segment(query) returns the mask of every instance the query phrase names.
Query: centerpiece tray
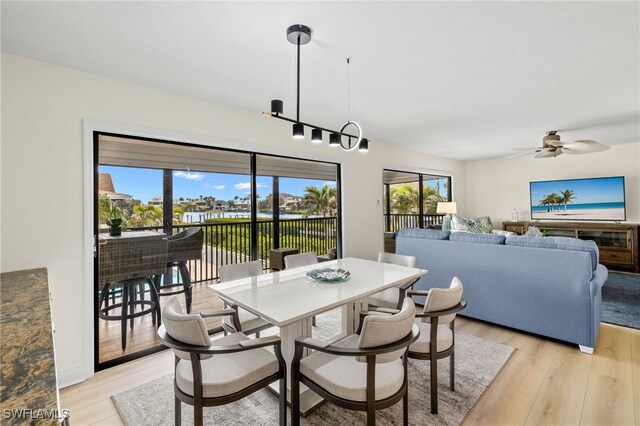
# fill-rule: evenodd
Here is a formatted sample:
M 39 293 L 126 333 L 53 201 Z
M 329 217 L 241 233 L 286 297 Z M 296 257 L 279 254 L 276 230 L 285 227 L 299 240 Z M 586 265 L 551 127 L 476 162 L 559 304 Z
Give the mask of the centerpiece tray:
M 348 280 L 350 276 L 350 272 L 343 269 L 323 268 L 315 269 L 307 272 L 307 276 L 314 280 L 323 282 L 332 283 L 338 283 L 343 282 Z

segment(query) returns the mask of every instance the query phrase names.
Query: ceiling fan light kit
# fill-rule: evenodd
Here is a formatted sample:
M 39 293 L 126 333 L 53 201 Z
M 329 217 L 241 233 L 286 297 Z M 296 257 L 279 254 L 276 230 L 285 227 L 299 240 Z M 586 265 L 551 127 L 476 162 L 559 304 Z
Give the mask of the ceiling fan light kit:
M 515 150 L 524 152 L 508 156 L 507 158 L 515 157 L 532 153 L 537 153 L 534 158 L 553 158 L 565 153 L 574 155 L 577 154 L 584 154 L 605 151 L 610 147 L 593 140 L 578 140 L 571 142 L 565 142 L 561 140 L 557 130 L 547 132 L 543 139 L 542 147 L 535 148 L 531 147 L 523 147 L 513 148 Z
M 300 24 L 296 24 L 288 27 L 286 33 L 286 39 L 297 47 L 297 99 L 296 118 L 293 119 L 283 116 L 283 101 L 280 99 L 271 99 L 271 112 L 262 114 L 293 123 L 292 130 L 292 137 L 295 139 L 302 139 L 305 137 L 304 126 L 311 127 L 311 142 L 316 143 L 322 143 L 322 131 L 329 133 L 329 146 L 334 147 L 339 146 L 346 151 L 353 151 L 357 149 L 360 152 L 368 152 L 368 139 L 364 138 L 362 129 L 360 125 L 350 119 L 350 90 L 348 87 L 349 105 L 349 118 L 339 131 L 329 129 L 300 121 L 300 46 L 307 44 L 311 41 L 312 31 L 310 27 Z M 356 134 L 348 133 L 344 130 L 352 126 L 357 131 Z M 347 65 L 348 67 L 351 59 L 347 58 Z

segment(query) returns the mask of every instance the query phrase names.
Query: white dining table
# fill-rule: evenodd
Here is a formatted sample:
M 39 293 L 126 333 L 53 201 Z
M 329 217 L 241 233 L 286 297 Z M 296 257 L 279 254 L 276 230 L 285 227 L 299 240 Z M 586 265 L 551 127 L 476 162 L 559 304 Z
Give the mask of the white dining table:
M 226 282 L 209 285 L 209 290 L 229 302 L 253 313 L 280 328 L 280 333 L 283 356 L 287 364 L 287 386 L 290 393 L 290 367 L 294 354 L 296 337 L 312 337 L 312 316 L 340 307 L 342 308 L 342 335 L 350 335 L 356 330 L 359 319 L 359 312 L 367 309 L 366 297 L 406 281 L 424 275 L 429 271 L 420 269 L 350 257 Z M 307 276 L 307 272 L 319 268 L 343 269 L 350 272 L 349 280 L 342 282 L 324 282 L 314 280 Z M 301 412 L 305 414 L 322 401 L 321 397 L 305 387 L 301 391 Z

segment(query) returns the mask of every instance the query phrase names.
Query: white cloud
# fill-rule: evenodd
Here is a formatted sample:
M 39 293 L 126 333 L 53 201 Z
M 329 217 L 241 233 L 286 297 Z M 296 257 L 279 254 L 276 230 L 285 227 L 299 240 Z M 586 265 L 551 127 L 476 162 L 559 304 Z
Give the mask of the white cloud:
M 327 181 L 323 183 L 323 186 L 326 185 L 330 187 L 335 187 L 336 185 L 336 181 Z
M 222 190 L 223 189 L 227 186 L 223 184 L 205 184 L 204 187 L 206 189 Z
M 201 173 L 188 171 L 187 172 L 181 171 L 175 171 L 174 174 L 175 177 L 180 177 L 188 180 L 197 181 L 204 179 L 205 175 Z
M 234 185 L 234 187 L 235 189 L 242 190 L 250 189 L 252 187 L 251 186 L 250 182 L 241 182 Z M 268 186 L 259 182 L 257 185 L 258 188 L 265 188 Z
M 235 190 L 236 189 L 241 190 L 249 189 L 251 186 L 250 182 L 241 182 L 234 185 Z

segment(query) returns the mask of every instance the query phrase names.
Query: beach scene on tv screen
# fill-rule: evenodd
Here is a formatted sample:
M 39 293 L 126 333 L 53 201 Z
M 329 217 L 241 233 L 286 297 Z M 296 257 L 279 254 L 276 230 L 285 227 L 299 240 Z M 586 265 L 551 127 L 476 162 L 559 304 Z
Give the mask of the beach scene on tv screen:
M 532 219 L 578 220 L 625 220 L 624 177 L 612 177 L 610 178 L 599 178 L 534 182 L 530 182 L 531 213 Z

